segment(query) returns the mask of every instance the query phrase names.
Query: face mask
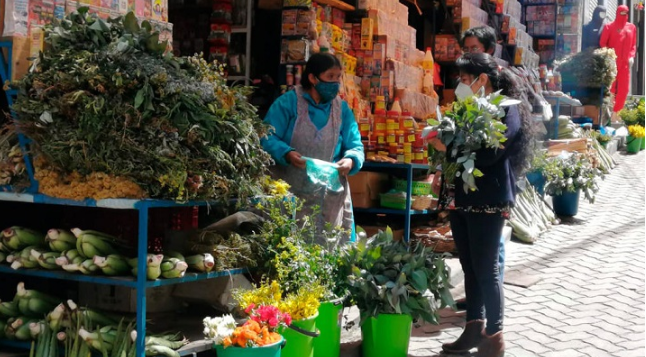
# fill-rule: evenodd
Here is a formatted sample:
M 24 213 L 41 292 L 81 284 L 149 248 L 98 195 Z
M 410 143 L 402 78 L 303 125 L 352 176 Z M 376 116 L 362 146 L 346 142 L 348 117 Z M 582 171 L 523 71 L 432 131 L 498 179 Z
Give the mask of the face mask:
M 474 81 L 471 85 L 467 85 L 461 81 L 458 85 L 455 90 L 455 94 L 457 99 L 459 100 L 463 100 L 469 97 L 474 95 L 474 93 L 471 87 L 476 82 Z
M 314 86 L 316 90 L 319 94 L 323 103 L 327 103 L 335 99 L 338 94 L 340 87 L 340 82 L 326 82 L 319 79 L 318 83 Z

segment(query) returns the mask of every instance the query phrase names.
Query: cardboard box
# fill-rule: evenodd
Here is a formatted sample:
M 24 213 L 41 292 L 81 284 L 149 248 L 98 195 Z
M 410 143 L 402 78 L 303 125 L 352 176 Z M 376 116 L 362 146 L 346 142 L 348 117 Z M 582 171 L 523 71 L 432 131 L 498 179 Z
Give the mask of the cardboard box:
M 375 226 L 357 225 L 357 226 L 362 228 L 366 233 L 368 237 L 371 237 L 375 235 L 381 231 L 386 231 L 387 227 L 385 226 Z M 393 234 L 393 239 L 396 240 L 400 240 L 403 238 L 404 230 L 402 229 L 395 229 L 397 230 L 392 230 Z
M 387 191 L 389 184 L 389 179 L 388 175 L 384 173 L 368 172 L 360 172 L 355 175 L 349 176 L 348 180 L 352 197 L 353 207 L 362 208 L 379 207 L 379 194 Z
M 583 108 L 583 116 L 591 118 L 593 120 L 593 124 L 597 125 L 599 124 L 599 120 L 600 108 L 594 105 L 584 105 Z
M 137 301 L 136 300 L 136 289 L 119 286 L 112 286 L 87 283 L 79 283 L 79 306 L 87 306 L 108 311 L 132 313 L 136 312 Z M 174 285 L 167 285 L 146 290 L 146 305 L 148 313 L 168 312 L 176 310 L 181 306 L 176 298 L 172 296 Z
M 373 40 L 372 36 L 373 36 L 374 23 L 373 19 L 369 18 L 363 18 L 361 25 L 361 50 L 373 50 Z

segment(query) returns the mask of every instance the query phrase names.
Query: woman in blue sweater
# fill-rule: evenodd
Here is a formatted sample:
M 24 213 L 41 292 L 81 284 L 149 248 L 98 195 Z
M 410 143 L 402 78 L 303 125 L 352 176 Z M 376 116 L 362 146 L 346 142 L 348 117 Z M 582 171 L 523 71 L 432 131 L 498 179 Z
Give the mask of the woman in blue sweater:
M 507 127 L 505 134 L 507 140 L 501 149 L 482 149 L 476 152 L 475 166 L 482 171 L 483 176 L 475 179 L 478 190 L 466 193 L 462 188 L 461 178 L 455 178 L 454 210 L 450 212 L 451 228 L 464 274 L 467 310 L 467 323 L 461 336 L 454 342 L 442 345 L 444 351 L 450 353 L 465 353 L 474 348 L 478 348 L 478 357 L 499 357 L 504 355 L 503 327 L 504 307 L 503 287 L 499 274 L 498 256 L 500 239 L 505 222 L 515 201 L 516 191 L 516 180 L 526 168 L 528 157 L 532 149 L 532 125 L 528 103 L 522 103 L 505 108 L 506 115 L 503 120 Z M 484 53 L 467 53 L 456 61 L 460 74 L 460 83 L 456 89 L 456 96 L 461 99 L 482 91 L 487 95 L 499 90 L 508 97 L 520 100 L 524 98 L 519 80 L 511 71 L 499 67 L 491 55 Z M 437 149 L 446 150 L 436 138 L 429 142 Z
M 306 202 L 302 214 L 311 214 L 315 206 L 319 206 L 319 213 L 315 219 L 320 233 L 328 222 L 333 227 L 341 227 L 350 233 L 354 229 L 351 199 L 347 175 L 353 175 L 361 169 L 364 161 L 364 152 L 358 127 L 353 114 L 347 103 L 338 97 L 342 72 L 341 64 L 335 56 L 327 53 L 312 54 L 303 73 L 300 86 L 278 98 L 271 106 L 264 121 L 273 127 L 274 131 L 262 141 L 263 147 L 277 163 L 271 170 L 276 178 L 281 178 L 291 185 L 291 191 Z M 344 190 L 340 193 L 331 191 L 325 187 L 313 184 L 307 177 L 306 162 L 303 157 L 312 158 L 336 163 Z M 321 236 L 318 243 L 324 243 Z M 350 238 L 351 233 L 343 239 Z

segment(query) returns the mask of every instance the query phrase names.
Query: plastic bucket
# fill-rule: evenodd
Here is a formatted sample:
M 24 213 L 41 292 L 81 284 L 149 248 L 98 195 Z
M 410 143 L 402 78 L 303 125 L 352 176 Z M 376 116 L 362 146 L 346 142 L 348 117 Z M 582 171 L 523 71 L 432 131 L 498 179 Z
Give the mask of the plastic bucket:
M 371 317 L 365 320 L 361 327 L 362 333 L 362 357 L 407 357 L 410 338 L 412 327 L 412 319 L 410 315 L 402 314 L 381 314 L 376 318 Z
M 232 346 L 225 349 L 222 345 L 215 345 L 214 348 L 216 352 L 217 357 L 281 357 L 281 350 L 285 345 L 285 339 L 282 337 L 280 341 L 270 345 L 259 347 L 244 348 Z
M 635 138 L 629 135 L 626 139 L 626 147 L 627 152 L 632 153 L 636 153 L 640 151 L 642 143 L 641 142 L 642 140 L 638 138 Z
M 319 336 L 316 327 L 316 320 L 318 316 L 318 312 L 316 315 L 308 319 L 295 321 L 292 322 L 292 328 L 282 328 L 281 333 L 287 342 L 282 352 L 282 357 L 313 357 L 314 345 L 314 338 Z
M 343 298 L 321 303 L 318 312 L 319 314 L 316 320 L 316 327 L 320 332 L 320 336 L 314 339 L 314 357 L 338 357 L 340 354 L 342 317 L 343 305 Z
M 546 182 L 545 177 L 544 177 L 542 172 L 540 171 L 534 171 L 526 174 L 527 178 L 529 182 L 542 197 L 544 194 L 544 189 Z
M 641 144 L 640 151 L 646 149 L 646 136 L 645 138 L 641 138 Z
M 553 208 L 555 213 L 560 216 L 575 216 L 578 212 L 580 194 L 580 190 L 573 192 L 565 192 L 560 195 L 553 196 Z

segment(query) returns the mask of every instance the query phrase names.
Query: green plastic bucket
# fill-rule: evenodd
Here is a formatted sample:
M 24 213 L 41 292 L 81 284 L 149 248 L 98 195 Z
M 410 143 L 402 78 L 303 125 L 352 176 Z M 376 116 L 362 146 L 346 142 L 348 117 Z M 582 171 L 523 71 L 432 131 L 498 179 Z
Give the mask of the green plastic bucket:
M 635 138 L 629 135 L 626 139 L 627 152 L 632 153 L 636 153 L 640 151 L 642 143 L 641 142 L 642 140 L 638 138 Z
M 246 348 L 232 346 L 225 349 L 222 345 L 215 345 L 214 348 L 216 351 L 216 356 L 219 357 L 281 357 L 281 350 L 285 345 L 285 339 L 281 337 L 281 340 L 273 344 L 267 346 Z
M 314 339 L 314 357 L 338 357 L 340 354 L 342 317 L 343 305 L 343 298 L 321 303 L 318 312 L 318 316 L 316 320 L 316 327 L 320 332 L 320 336 Z
M 376 318 L 371 317 L 365 320 L 361 327 L 362 333 L 362 357 L 407 357 L 410 338 L 412 327 L 412 319 L 410 315 L 402 314 L 381 314 Z
M 646 136 L 645 138 L 641 138 L 641 144 L 640 151 L 646 149 Z
M 316 315 L 308 319 L 295 321 L 292 322 L 292 328 L 284 328 L 280 331 L 287 343 L 286 344 L 282 351 L 282 357 L 313 357 L 314 345 L 314 338 L 318 336 L 318 333 L 316 329 L 316 320 L 318 316 L 318 312 Z

